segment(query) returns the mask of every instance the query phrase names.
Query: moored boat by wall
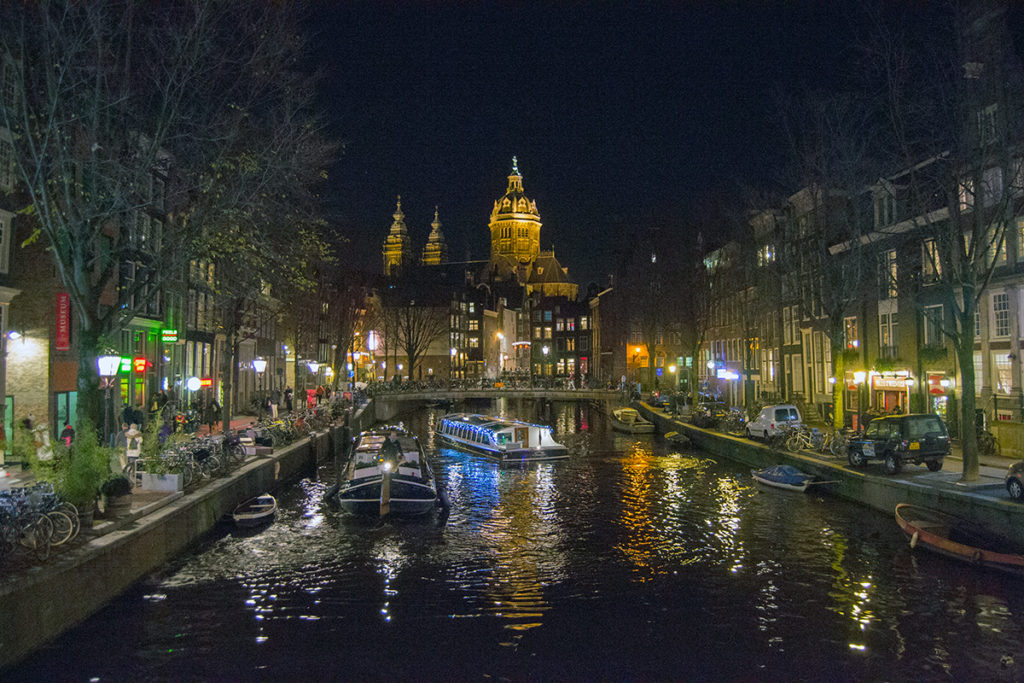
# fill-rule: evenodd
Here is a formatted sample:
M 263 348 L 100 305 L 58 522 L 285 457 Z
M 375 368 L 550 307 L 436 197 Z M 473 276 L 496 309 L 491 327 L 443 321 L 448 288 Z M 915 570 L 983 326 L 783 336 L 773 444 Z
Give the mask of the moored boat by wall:
M 933 552 L 978 566 L 994 569 L 1024 577 L 1024 549 L 1018 548 L 1008 540 L 990 532 L 976 524 L 950 514 L 929 508 L 900 502 L 895 509 L 895 520 L 908 537 L 912 548 L 922 547 Z

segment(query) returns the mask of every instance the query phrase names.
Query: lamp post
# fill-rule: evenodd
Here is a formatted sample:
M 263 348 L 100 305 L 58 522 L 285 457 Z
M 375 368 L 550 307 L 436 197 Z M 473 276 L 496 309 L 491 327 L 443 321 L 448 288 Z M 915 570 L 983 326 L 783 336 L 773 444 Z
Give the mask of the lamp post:
M 542 374 L 546 377 L 550 376 L 550 373 L 548 371 L 548 364 L 547 359 L 549 352 L 549 348 L 546 344 L 542 348 L 543 359 Z
M 112 411 L 111 396 L 111 389 L 116 382 L 115 378 L 120 364 L 120 356 L 109 353 L 97 357 L 97 368 L 100 378 L 100 388 L 104 389 L 104 443 L 109 445 L 111 440 L 111 415 Z

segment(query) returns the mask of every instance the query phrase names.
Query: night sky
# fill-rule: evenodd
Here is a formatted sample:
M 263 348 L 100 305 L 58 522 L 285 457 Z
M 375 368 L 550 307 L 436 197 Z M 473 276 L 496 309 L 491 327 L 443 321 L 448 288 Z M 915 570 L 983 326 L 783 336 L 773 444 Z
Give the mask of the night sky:
M 569 4 L 497 3 L 345 3 L 315 6 L 313 49 L 326 75 L 322 96 L 335 135 L 345 142 L 343 155 L 331 174 L 327 192 L 354 256 L 380 269 L 380 250 L 399 193 L 417 252 L 423 246 L 437 204 L 452 260 L 488 257 L 488 217 L 494 201 L 504 193 L 513 155 L 517 156 L 527 196 L 536 200 L 542 221 L 541 248 L 551 248 L 583 288 L 591 281 L 603 282 L 633 231 L 657 228 L 659 237 L 689 242 L 712 206 L 741 201 L 741 187 L 777 184 L 784 153 L 771 91 L 839 87 L 850 74 L 859 29 L 855 17 L 830 3 L 784 4 L 744 3 Z

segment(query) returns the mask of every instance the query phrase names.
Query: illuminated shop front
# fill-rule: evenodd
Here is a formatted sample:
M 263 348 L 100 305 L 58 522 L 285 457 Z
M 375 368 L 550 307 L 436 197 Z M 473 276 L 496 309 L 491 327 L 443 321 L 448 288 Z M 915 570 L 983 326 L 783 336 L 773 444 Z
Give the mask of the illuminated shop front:
M 903 414 L 908 412 L 910 389 L 909 384 L 913 382 L 906 370 L 893 372 L 879 373 L 873 372 L 870 376 L 870 384 L 872 392 L 872 405 L 875 410 L 889 414 Z

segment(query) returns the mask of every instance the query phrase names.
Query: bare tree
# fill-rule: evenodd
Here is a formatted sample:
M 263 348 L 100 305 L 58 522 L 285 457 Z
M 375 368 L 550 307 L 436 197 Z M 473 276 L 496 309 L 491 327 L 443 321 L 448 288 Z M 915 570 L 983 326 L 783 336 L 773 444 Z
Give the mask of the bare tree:
M 351 358 L 356 349 L 356 340 L 366 316 L 370 289 L 368 277 L 362 272 L 351 268 L 337 267 L 331 270 L 325 286 L 325 301 L 328 306 L 327 318 L 328 332 L 335 345 L 335 353 L 333 362 L 347 373 L 347 359 Z
M 703 236 L 698 234 L 695 247 L 680 256 L 680 268 L 681 282 L 678 294 L 677 319 L 681 334 L 681 342 L 685 355 L 692 359 L 688 372 L 688 384 L 691 395 L 691 400 L 696 401 L 698 393 L 700 368 L 698 362 L 701 349 L 705 343 L 711 319 L 712 293 L 714 280 L 718 271 L 718 264 L 706 258 Z
M 228 177 L 244 173 L 250 180 L 260 171 L 265 179 L 280 178 L 288 172 L 272 155 L 287 149 L 283 142 L 262 147 L 268 136 L 252 139 L 255 118 L 269 124 L 288 120 L 288 114 L 263 96 L 296 82 L 275 78 L 294 66 L 283 12 L 266 3 L 233 5 L 184 1 L 164 3 L 73 3 L 46 1 L 0 5 L 0 56 L 13 77 L 0 100 L 0 124 L 9 130 L 23 213 L 38 226 L 32 239 L 42 239 L 51 252 L 61 284 L 68 291 L 77 320 L 79 415 L 96 421 L 100 405 L 94 361 L 104 345 L 136 315 L 151 313 L 163 286 L 181 283 L 187 262 L 198 255 L 219 258 L 204 248 L 235 237 L 233 229 L 254 213 L 236 204 L 241 195 L 228 191 Z M 250 199 L 273 200 L 248 183 Z M 231 245 L 241 251 L 259 244 Z
M 864 290 L 861 285 L 873 271 L 866 238 L 874 228 L 867 189 L 877 174 L 878 156 L 873 147 L 877 138 L 875 108 L 869 100 L 851 92 L 831 95 L 811 94 L 797 104 L 781 103 L 791 150 L 794 180 L 802 190 L 790 197 L 788 204 L 789 220 L 785 260 L 799 279 L 795 282 L 802 317 L 819 323 L 820 330 L 828 340 L 832 365 L 831 388 L 834 426 L 844 426 L 844 401 L 846 362 L 858 358 L 856 329 L 848 329 L 847 321 L 856 318 Z
M 912 227 L 910 248 L 923 249 L 923 267 L 931 275 L 930 292 L 950 315 L 937 323 L 951 340 L 959 363 L 963 480 L 974 481 L 980 476 L 974 415 L 977 385 L 974 366 L 976 316 L 998 266 L 1004 261 L 1007 230 L 1019 206 L 1022 189 L 1020 151 L 1024 133 L 1024 77 L 1014 49 L 1003 6 L 979 3 L 966 7 L 950 5 L 942 23 L 931 26 L 926 38 L 912 44 L 908 31 L 887 31 L 880 21 L 868 54 L 875 75 L 886 85 L 888 135 L 894 168 L 901 170 L 892 193 Z M 1013 365 L 1019 377 L 1019 358 Z

